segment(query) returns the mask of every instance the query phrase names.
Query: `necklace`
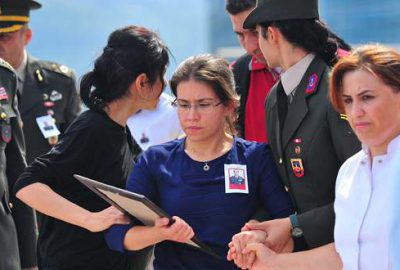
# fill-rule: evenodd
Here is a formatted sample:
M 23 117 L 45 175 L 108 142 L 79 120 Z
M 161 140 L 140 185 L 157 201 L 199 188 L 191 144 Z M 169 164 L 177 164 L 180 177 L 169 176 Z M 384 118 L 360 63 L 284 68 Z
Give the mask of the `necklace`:
M 208 162 L 203 162 L 205 163 L 203 167 L 204 172 L 205 171 L 209 171 L 210 169 L 210 165 L 209 167 Z

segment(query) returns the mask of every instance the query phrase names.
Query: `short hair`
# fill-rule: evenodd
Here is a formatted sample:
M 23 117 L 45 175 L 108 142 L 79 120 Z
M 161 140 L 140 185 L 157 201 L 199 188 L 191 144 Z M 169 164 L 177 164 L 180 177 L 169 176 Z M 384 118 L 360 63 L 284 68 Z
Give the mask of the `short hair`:
M 154 84 L 158 78 L 163 82 L 164 73 L 169 62 L 169 50 L 156 33 L 144 27 L 131 25 L 116 30 L 110 34 L 107 44 L 104 48 L 102 53 L 95 61 L 93 70 L 85 74 L 82 79 L 80 88 L 81 98 L 87 107 L 94 109 L 98 109 L 103 107 L 108 103 L 121 98 L 129 93 L 129 87 L 136 79 L 142 73 L 146 74 L 149 80 L 149 83 Z
M 249 9 L 254 9 L 256 5 L 256 0 L 226 0 L 225 10 L 231 15 L 235 15 L 244 11 L 251 10 Z
M 235 84 L 233 74 L 229 67 L 229 63 L 223 58 L 219 58 L 210 54 L 204 54 L 202 55 L 189 57 L 180 64 L 170 80 L 170 87 L 174 95 L 177 96 L 177 88 L 179 83 L 192 80 L 208 85 L 212 89 L 224 106 L 232 105 L 237 110 L 239 103 L 239 97 L 235 90 Z M 230 119 L 226 119 L 233 135 L 235 133 L 234 122 Z
M 400 53 L 394 49 L 377 44 L 375 45 L 365 45 L 359 48 L 349 55 L 340 59 L 338 63 L 334 67 L 331 73 L 330 80 L 330 84 L 329 97 L 334 108 L 339 112 L 343 113 L 344 111 L 343 101 L 341 97 L 343 90 L 343 79 L 346 74 L 353 71 L 361 70 L 365 70 L 378 77 L 383 83 L 392 88 L 394 92 L 400 92 Z

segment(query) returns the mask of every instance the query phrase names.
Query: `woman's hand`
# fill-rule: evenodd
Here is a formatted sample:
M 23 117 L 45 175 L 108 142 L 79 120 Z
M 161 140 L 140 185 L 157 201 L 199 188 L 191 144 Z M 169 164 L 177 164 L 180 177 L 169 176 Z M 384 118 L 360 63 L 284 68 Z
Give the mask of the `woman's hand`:
M 249 269 L 254 270 L 271 270 L 278 269 L 274 266 L 278 255 L 273 251 L 263 244 L 261 243 L 252 243 L 248 245 L 247 246 L 243 251 L 244 255 L 255 254 L 255 258 L 254 262 L 250 265 L 245 266 Z
M 183 243 L 189 241 L 194 235 L 192 228 L 182 219 L 178 217 L 174 216 L 173 218 L 174 222 L 170 225 L 170 220 L 167 218 L 163 218 L 157 219 L 155 223 L 154 228 L 159 236 L 161 242 L 162 241 L 167 240 L 179 242 Z
M 258 223 L 247 223 L 244 228 L 247 230 L 261 230 L 267 233 L 267 237 L 265 241 L 265 245 L 266 245 L 273 250 L 278 253 L 285 253 L 293 251 L 293 242 L 291 234 L 291 224 L 289 218 L 285 218 L 281 219 L 277 219 Z
M 119 210 L 113 206 L 111 206 L 99 212 L 91 212 L 85 217 L 84 222 L 85 226 L 84 227 L 88 230 L 92 232 L 98 232 L 103 231 L 107 229 L 111 226 L 115 224 L 129 224 L 130 222 L 129 218 L 126 216 Z
M 239 267 L 245 269 L 252 264 L 255 258 L 254 253 L 244 254 L 242 253 L 246 246 L 251 243 L 264 243 L 267 235 L 264 231 L 260 230 L 255 230 L 251 231 L 244 231 L 237 234 L 232 237 L 232 240 L 229 244 L 229 249 L 227 257 L 228 260 L 234 260 L 235 264 Z

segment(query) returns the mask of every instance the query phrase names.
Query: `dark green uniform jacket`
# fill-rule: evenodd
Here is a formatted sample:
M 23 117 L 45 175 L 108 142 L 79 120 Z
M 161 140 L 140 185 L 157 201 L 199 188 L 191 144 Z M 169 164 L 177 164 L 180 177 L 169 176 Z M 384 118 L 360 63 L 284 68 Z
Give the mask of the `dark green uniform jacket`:
M 36 239 L 37 235 L 33 210 L 18 200 L 10 193 L 17 178 L 23 171 L 26 165 L 24 157 L 24 143 L 20 120 L 15 99 L 15 91 L 17 82 L 16 76 L 9 65 L 0 59 L 0 201 L 0 270 L 11 270 L 36 266 Z
M 55 118 L 57 126 L 61 133 L 66 130 L 67 126 L 73 121 L 80 111 L 80 102 L 76 87 L 75 77 L 71 69 L 65 66 L 56 63 L 39 60 L 29 56 L 28 57 L 22 94 L 19 101 L 19 108 L 23 123 L 23 129 L 26 141 L 26 155 L 28 164 L 32 162 L 34 158 L 48 152 L 53 147 L 49 143 L 48 139 L 45 139 L 37 125 L 36 118 L 50 114 Z
M 284 90 L 279 82 L 272 89 L 266 101 L 267 130 L 273 155 L 281 177 L 292 198 L 297 211 L 299 224 L 303 231 L 306 242 L 310 248 L 323 245 L 333 241 L 334 218 L 333 202 L 335 197 L 335 182 L 338 171 L 342 163 L 349 157 L 358 152 L 361 146 L 344 116 L 334 111 L 328 99 L 328 77 L 329 69 L 321 58 L 317 57 L 311 63 L 296 90 L 292 103 L 289 105 L 286 120 L 281 128 L 279 123 L 277 93 Z

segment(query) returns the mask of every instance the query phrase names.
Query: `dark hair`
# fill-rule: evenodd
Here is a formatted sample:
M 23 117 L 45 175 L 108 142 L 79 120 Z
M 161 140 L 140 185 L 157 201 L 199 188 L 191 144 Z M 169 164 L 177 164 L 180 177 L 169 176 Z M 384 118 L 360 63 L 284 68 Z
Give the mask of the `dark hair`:
M 335 33 L 328 28 L 327 28 L 329 32 L 329 37 L 337 43 L 338 48 L 339 48 L 348 52 L 350 52 L 352 49 L 351 45 L 344 41 L 343 38 L 340 37 Z
M 192 80 L 208 85 L 212 89 L 224 106 L 232 105 L 236 110 L 239 103 L 239 97 L 235 90 L 235 84 L 233 74 L 229 67 L 229 63 L 223 58 L 219 58 L 210 54 L 201 55 L 190 57 L 182 62 L 174 73 L 170 81 L 170 87 L 174 95 L 177 96 L 177 88 L 179 83 Z M 231 133 L 235 134 L 234 122 L 236 119 L 236 115 L 234 120 L 228 118 L 227 120 Z
M 92 109 L 98 109 L 104 107 L 107 103 L 121 98 L 129 93 L 129 87 L 140 74 L 146 74 L 151 84 L 155 83 L 159 77 L 163 83 L 163 77 L 166 67 L 169 62 L 169 50 L 156 33 L 143 27 L 137 26 L 128 26 L 116 30 L 110 34 L 107 45 L 100 56 L 95 60 L 94 69 L 83 76 L 80 85 L 80 92 L 81 98 L 85 105 Z
M 347 73 L 358 70 L 365 70 L 373 74 L 385 84 L 393 89 L 394 92 L 400 93 L 400 53 L 393 49 L 379 45 L 366 45 L 356 50 L 351 54 L 339 60 L 331 72 L 329 94 L 331 102 L 337 111 L 343 113 L 344 111 L 343 101 L 341 97 L 343 89 L 343 78 Z
M 228 13 L 232 15 L 235 15 L 242 12 L 247 10 L 252 9 L 256 6 L 256 0 L 226 0 L 226 3 L 225 8 Z
M 332 66 L 338 61 L 337 51 L 339 47 L 344 47 L 345 51 L 351 47 L 335 34 L 321 21 L 317 19 L 292 19 L 290 20 L 284 20 L 261 23 L 262 29 L 262 36 L 267 39 L 267 27 L 272 26 L 277 27 L 285 38 L 294 45 L 303 48 L 309 52 L 314 53 L 323 59 L 327 65 Z

